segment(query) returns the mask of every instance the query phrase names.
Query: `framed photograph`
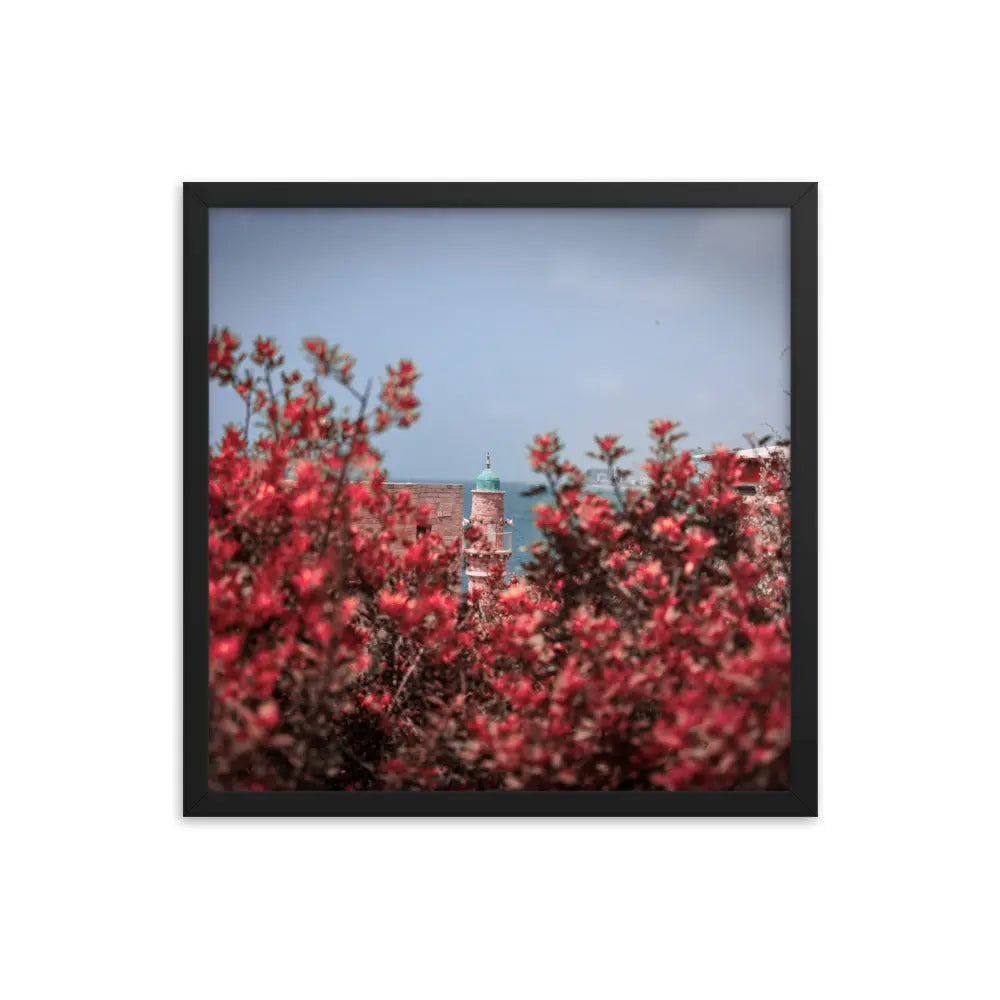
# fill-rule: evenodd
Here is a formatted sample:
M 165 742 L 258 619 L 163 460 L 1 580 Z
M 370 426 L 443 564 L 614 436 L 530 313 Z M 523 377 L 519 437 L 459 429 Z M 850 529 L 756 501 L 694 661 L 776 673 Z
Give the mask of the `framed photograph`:
M 199 183 L 184 184 L 184 815 L 189 816 L 339 815 L 814 816 L 817 810 L 817 185 L 803 183 Z

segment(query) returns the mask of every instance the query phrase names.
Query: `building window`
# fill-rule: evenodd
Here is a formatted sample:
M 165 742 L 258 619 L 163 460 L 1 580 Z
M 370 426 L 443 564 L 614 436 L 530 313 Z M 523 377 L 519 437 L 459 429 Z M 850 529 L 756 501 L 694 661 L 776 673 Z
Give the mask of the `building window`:
M 744 495 L 755 495 L 757 492 L 757 487 L 754 485 L 743 484 L 736 487 L 737 492 Z
M 416 536 L 418 539 L 425 535 L 429 532 L 429 527 L 424 525 L 418 525 L 416 528 Z

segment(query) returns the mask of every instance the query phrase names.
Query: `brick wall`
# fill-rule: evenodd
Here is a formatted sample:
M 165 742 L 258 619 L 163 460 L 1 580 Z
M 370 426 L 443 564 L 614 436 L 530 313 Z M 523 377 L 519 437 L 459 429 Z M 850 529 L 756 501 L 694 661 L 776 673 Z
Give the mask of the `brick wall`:
M 470 594 L 478 591 L 492 568 L 498 564 L 507 567 L 509 536 L 505 534 L 504 515 L 504 492 L 473 490 L 470 517 L 472 523 L 484 529 L 485 538 L 468 549 L 465 554 L 467 575 Z
M 430 529 L 440 534 L 447 544 L 463 536 L 463 518 L 464 488 L 462 484 L 449 484 L 399 483 L 394 482 L 385 484 L 386 492 L 395 493 L 405 490 L 411 494 L 414 506 L 431 505 Z M 360 519 L 357 523 L 360 530 L 375 527 L 375 520 Z M 456 566 L 456 585 L 460 584 L 461 555 Z M 412 529 L 415 537 L 417 529 Z
M 499 524 L 503 520 L 504 500 L 504 491 L 488 491 L 472 490 L 471 519 L 482 523 L 494 522 Z
M 462 535 L 464 488 L 461 484 L 386 483 L 386 491 L 397 492 L 405 489 L 412 494 L 415 507 L 428 504 L 432 507 L 431 528 L 442 535 L 446 542 L 451 542 Z

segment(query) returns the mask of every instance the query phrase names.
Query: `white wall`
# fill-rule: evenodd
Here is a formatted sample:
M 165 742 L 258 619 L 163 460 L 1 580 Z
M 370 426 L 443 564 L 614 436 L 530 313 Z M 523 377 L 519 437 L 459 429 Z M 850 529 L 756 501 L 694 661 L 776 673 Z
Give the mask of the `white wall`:
M 995 977 L 995 827 L 986 822 L 995 780 L 997 677 L 993 628 L 997 547 L 992 504 L 996 339 L 995 56 L 984 4 L 797 3 L 631 4 L 125 4 L 16 5 L 5 15 L 3 216 L 7 538 L 4 548 L 5 931 L 3 976 L 9 997 L 640 997 L 984 996 Z M 179 798 L 180 180 L 189 179 L 819 179 L 821 183 L 822 495 L 821 819 L 817 821 L 181 822 Z

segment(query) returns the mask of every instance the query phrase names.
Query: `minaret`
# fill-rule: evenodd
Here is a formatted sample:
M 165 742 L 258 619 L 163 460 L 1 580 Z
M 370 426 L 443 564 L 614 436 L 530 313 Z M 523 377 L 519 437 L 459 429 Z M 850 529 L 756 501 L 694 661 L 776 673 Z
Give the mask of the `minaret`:
M 487 451 L 485 467 L 477 478 L 472 494 L 470 524 L 478 526 L 482 530 L 483 538 L 465 549 L 465 568 L 470 596 L 474 595 L 485 586 L 492 569 L 499 564 L 505 569 L 511 550 L 511 533 L 505 531 L 505 527 L 513 522 L 504 519 L 504 493 L 500 488 L 500 479 L 492 468 L 490 455 Z

